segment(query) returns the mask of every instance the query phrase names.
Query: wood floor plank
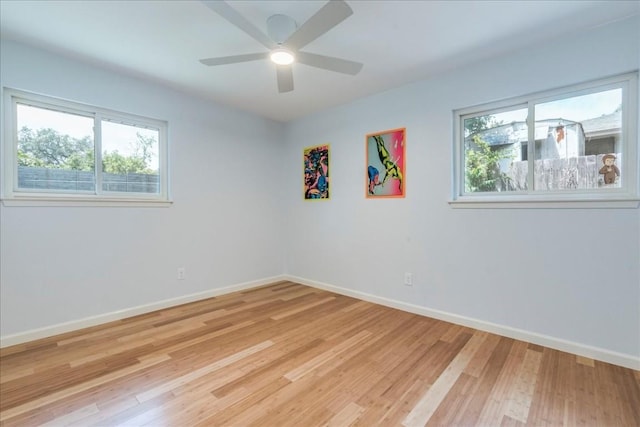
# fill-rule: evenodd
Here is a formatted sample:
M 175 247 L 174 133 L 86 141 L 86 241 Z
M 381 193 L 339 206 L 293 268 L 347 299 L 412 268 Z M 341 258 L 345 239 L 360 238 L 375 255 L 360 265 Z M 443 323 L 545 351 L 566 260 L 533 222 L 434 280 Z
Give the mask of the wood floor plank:
M 344 341 L 331 349 L 321 354 L 288 372 L 283 376 L 287 379 L 293 382 L 299 379 L 308 373 L 334 358 L 339 356 L 342 353 L 359 344 L 371 336 L 371 332 L 365 330 Z
M 594 361 L 593 359 L 581 356 L 576 356 L 576 359 L 577 363 L 587 366 L 594 367 Z
M 240 387 L 252 390 L 259 390 L 271 383 L 276 381 L 281 377 L 290 382 L 285 376 L 286 371 L 291 365 L 295 365 L 303 362 L 297 362 L 304 359 L 305 355 L 310 350 L 319 346 L 324 341 L 315 339 L 296 348 L 283 353 L 267 362 L 244 374 L 241 378 L 214 389 L 211 393 L 220 398 Z
M 174 396 L 169 392 L 153 399 L 115 413 L 111 413 L 104 419 L 95 424 L 97 426 L 109 426 L 107 427 L 123 426 L 132 427 L 147 422 L 148 420 L 157 419 L 156 415 L 163 412 L 162 408 L 164 404 L 173 400 Z M 86 426 L 86 424 L 81 425 Z
M 484 408 L 487 404 L 490 394 L 498 379 L 501 371 L 505 365 L 513 343 L 512 339 L 501 337 L 496 344 L 490 346 L 493 350 L 484 367 L 477 375 L 470 375 L 477 380 L 470 381 L 470 385 L 466 394 L 462 400 L 461 410 L 457 412 L 453 420 L 453 424 L 462 425 L 477 425 L 480 416 Z M 483 360 L 485 355 L 481 352 L 483 345 L 476 355 L 480 352 Z
M 293 309 L 287 310 L 281 313 L 271 316 L 272 320 L 280 320 L 285 318 L 305 311 L 318 305 L 333 301 L 336 297 L 328 297 L 321 300 L 312 302 Z
M 32 367 L 28 367 L 22 369 L 18 368 L 11 370 L 10 374 L 3 375 L 0 379 L 1 379 L 0 384 L 15 380 L 35 373 L 35 369 Z M 6 372 L 9 372 L 8 368 Z
M 344 408 L 333 416 L 328 422 L 324 424 L 324 427 L 346 427 L 350 426 L 361 416 L 365 409 L 353 402 L 349 402 Z
M 99 410 L 96 404 L 93 403 L 77 410 L 68 413 L 60 417 L 54 419 L 47 423 L 41 424 L 41 427 L 54 427 L 62 425 L 68 425 L 94 414 L 98 414 Z
M 525 355 L 524 359 L 520 368 L 516 375 L 516 380 L 512 392 L 512 396 L 509 400 L 509 404 L 506 409 L 505 415 L 515 420 L 526 423 L 527 421 L 535 387 L 539 368 L 542 356 L 539 352 L 528 350 Z
M 215 362 L 174 379 L 137 395 L 136 397 L 141 403 L 188 383 L 204 375 L 223 368 L 249 355 L 262 350 L 274 344 L 270 341 L 265 341 L 237 353 L 233 354 Z
M 243 425 L 238 420 L 244 417 L 243 421 L 247 423 L 260 417 L 267 408 L 264 404 L 281 390 L 282 390 L 292 383 L 281 376 L 276 379 L 251 388 L 248 396 L 233 403 L 223 408 L 218 412 L 202 420 L 194 425 L 205 427 L 213 425 L 219 425 L 223 426 L 228 425 Z M 232 390 L 232 394 L 238 390 L 247 390 L 242 387 L 237 387 Z M 224 399 L 228 394 L 220 398 Z
M 39 398 L 30 400 L 22 404 L 0 412 L 0 421 L 4 421 L 9 418 L 38 408 L 53 402 L 62 400 L 67 397 L 86 391 L 94 387 L 106 384 L 115 379 L 125 377 L 144 368 L 159 364 L 169 360 L 169 356 L 161 354 L 143 361 L 138 365 L 130 366 L 98 377 L 92 378 L 76 385 Z M 3 391 L 3 400 L 6 396 Z
M 245 399 L 251 392 L 240 388 L 220 399 L 216 398 L 209 393 L 199 395 L 190 393 L 163 406 L 163 413 L 155 419 L 148 421 L 145 425 L 152 427 L 156 427 L 159 425 L 177 426 L 179 425 L 192 426 L 204 421 L 213 416 L 220 411 L 239 401 Z
M 640 426 L 640 372 L 469 328 L 285 281 L 181 305 L 0 350 L 0 426 L 161 426 L 275 426 L 282 427 L 347 426 L 583 426 Z
M 424 426 L 442 402 L 449 391 L 458 379 L 471 359 L 486 339 L 489 334 L 482 332 L 476 332 L 441 375 L 427 392 L 420 400 L 411 412 L 403 422 L 404 427 Z
M 411 382 L 408 386 L 401 389 L 404 392 L 397 398 L 392 398 L 387 401 L 386 410 L 382 415 L 369 410 L 370 405 L 366 407 L 365 416 L 371 414 L 368 419 L 361 418 L 356 423 L 357 426 L 365 427 L 374 425 L 375 426 L 401 425 L 401 423 L 409 414 L 413 407 L 413 402 L 417 402 L 420 396 L 422 396 L 429 386 L 422 380 L 418 379 Z
M 478 420 L 478 425 L 483 425 L 488 426 L 495 425 L 499 425 L 506 412 L 515 388 L 515 383 L 519 369 L 524 359 L 527 349 L 527 343 L 515 341 L 510 349 L 509 355 L 503 366 L 494 386 L 488 395 L 487 402 L 483 407 Z
M 140 404 L 135 397 L 131 396 L 123 399 L 115 399 L 109 402 L 102 403 L 97 405 L 98 409 L 97 413 L 88 415 L 73 422 L 66 424 L 71 427 L 81 427 L 97 425 L 107 426 L 108 425 L 105 421 L 110 417 L 117 413 L 120 413 L 134 408 Z

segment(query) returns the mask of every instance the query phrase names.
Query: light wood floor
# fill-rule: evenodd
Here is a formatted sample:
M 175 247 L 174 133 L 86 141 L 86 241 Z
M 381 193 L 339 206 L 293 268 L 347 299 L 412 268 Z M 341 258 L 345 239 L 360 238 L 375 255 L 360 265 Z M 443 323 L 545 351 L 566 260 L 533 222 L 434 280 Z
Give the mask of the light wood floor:
M 342 296 L 284 281 L 274 285 L 205 300 L 1 350 L 0 422 L 2 426 L 66 425 L 89 426 L 145 425 L 156 426 L 417 426 L 430 425 L 453 426 L 640 426 L 640 376 L 639 372 Z

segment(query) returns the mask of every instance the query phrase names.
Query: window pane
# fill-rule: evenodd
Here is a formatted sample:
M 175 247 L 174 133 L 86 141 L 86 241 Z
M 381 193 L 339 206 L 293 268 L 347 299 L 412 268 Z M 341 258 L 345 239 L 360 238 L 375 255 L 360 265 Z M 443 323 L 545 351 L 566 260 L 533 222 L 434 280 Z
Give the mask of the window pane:
M 61 190 L 71 192 L 95 192 L 93 118 L 74 114 L 46 109 L 18 103 L 16 104 L 18 137 L 17 141 L 18 189 Z
M 102 186 L 104 191 L 159 194 L 159 131 L 131 125 L 107 121 L 102 121 L 103 181 Z
M 527 111 L 526 107 L 498 113 L 468 117 L 463 120 L 465 140 L 465 192 L 493 192 L 527 190 L 528 127 L 526 123 Z
M 535 190 L 561 190 L 601 188 L 615 188 L 621 186 L 620 174 L 621 146 L 622 89 L 615 89 L 585 95 L 567 98 L 535 105 L 536 128 L 535 133 L 535 145 L 534 186 Z

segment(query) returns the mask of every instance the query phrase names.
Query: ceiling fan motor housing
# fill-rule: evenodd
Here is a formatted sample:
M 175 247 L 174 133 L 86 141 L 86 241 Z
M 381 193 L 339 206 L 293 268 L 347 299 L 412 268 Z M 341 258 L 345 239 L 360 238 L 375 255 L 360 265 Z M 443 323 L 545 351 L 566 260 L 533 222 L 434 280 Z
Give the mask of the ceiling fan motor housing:
M 268 28 L 266 33 L 249 21 L 225 1 L 221 0 L 201 0 L 208 7 L 253 38 L 270 51 L 228 56 L 201 59 L 200 62 L 208 66 L 224 65 L 270 58 L 277 65 L 276 74 L 279 93 L 287 93 L 294 89 L 292 67 L 287 66 L 295 62 L 317 68 L 350 75 L 357 75 L 363 66 L 361 63 L 340 58 L 300 51 L 304 47 L 327 32 L 353 14 L 353 11 L 344 0 L 329 0 L 314 14 L 299 27 L 294 19 L 286 15 L 276 14 L 269 17 L 266 22 Z
M 293 18 L 282 14 L 276 14 L 271 16 L 267 20 L 267 34 L 273 41 L 279 45 L 282 45 L 294 32 L 297 28 L 297 24 Z

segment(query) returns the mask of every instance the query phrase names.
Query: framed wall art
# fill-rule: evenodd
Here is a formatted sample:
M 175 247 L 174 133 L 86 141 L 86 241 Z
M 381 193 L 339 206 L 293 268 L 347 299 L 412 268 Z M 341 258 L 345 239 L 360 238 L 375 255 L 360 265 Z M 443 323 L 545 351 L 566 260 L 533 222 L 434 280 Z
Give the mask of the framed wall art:
M 405 197 L 406 180 L 405 169 L 406 164 L 405 151 L 406 128 L 399 128 L 366 135 L 366 198 L 401 198 Z
M 330 193 L 329 153 L 330 149 L 329 144 L 310 147 L 305 148 L 303 153 L 304 167 L 304 200 L 310 200 L 329 199 Z

